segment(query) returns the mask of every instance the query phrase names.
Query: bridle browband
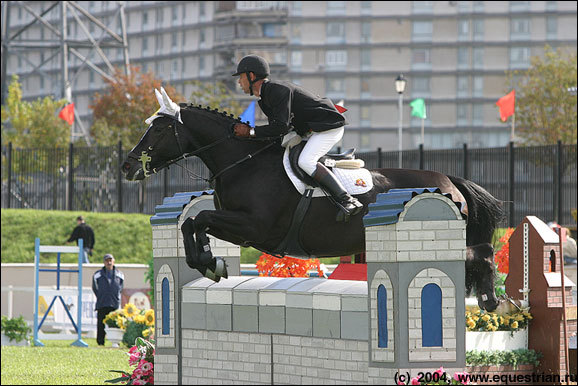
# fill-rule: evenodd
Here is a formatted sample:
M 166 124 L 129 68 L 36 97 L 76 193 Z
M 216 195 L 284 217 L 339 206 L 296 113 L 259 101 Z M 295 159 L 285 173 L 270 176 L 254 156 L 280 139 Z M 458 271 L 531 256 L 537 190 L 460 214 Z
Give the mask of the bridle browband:
M 198 149 L 192 152 L 184 153 L 181 144 L 177 127 L 180 112 L 178 112 L 174 115 L 164 113 L 160 113 L 157 115 L 167 117 L 173 119 L 174 134 L 181 156 L 168 161 L 156 168 L 152 168 L 152 173 L 155 174 L 160 170 L 173 164 L 181 160 L 192 156 L 196 156 L 207 150 L 216 146 L 225 141 L 234 137 L 234 135 L 230 134 Z M 225 172 L 231 169 L 245 161 L 250 159 L 275 144 L 277 141 L 273 141 L 255 152 L 249 154 L 238 161 L 226 167 L 208 179 L 198 175 L 188 169 L 184 166 L 176 164 L 178 166 L 184 168 L 189 174 L 191 178 L 204 180 L 210 184 Z M 151 160 L 147 152 L 142 152 L 143 154 L 139 157 L 132 153 L 132 150 L 127 157 L 143 163 L 143 171 L 146 176 L 150 175 L 146 168 L 145 163 Z M 265 137 L 257 139 L 253 138 L 248 140 L 268 141 L 278 139 L 282 136 L 276 136 L 274 137 Z M 231 130 L 232 128 L 238 122 L 236 122 L 231 125 Z M 149 150 L 154 149 L 149 146 Z

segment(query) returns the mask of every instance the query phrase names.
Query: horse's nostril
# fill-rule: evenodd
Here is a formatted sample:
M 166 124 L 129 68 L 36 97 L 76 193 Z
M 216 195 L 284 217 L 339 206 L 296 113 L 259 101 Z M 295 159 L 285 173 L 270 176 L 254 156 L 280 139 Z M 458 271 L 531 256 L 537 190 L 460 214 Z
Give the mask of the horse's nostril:
M 129 171 L 131 166 L 129 162 L 125 162 L 122 166 L 121 170 L 125 172 L 128 172 Z

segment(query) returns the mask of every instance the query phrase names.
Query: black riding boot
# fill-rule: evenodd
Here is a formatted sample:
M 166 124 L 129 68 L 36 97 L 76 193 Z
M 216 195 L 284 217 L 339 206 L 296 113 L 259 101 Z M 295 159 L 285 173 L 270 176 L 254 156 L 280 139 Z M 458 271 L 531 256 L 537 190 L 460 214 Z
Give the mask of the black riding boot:
M 329 169 L 328 169 L 321 163 L 317 163 L 316 169 L 311 177 L 321 185 L 340 205 L 345 213 L 345 221 L 347 221 L 348 217 L 358 214 L 363 209 L 363 205 L 355 198 L 348 194 L 340 182 Z M 338 222 L 343 216 L 338 215 Z

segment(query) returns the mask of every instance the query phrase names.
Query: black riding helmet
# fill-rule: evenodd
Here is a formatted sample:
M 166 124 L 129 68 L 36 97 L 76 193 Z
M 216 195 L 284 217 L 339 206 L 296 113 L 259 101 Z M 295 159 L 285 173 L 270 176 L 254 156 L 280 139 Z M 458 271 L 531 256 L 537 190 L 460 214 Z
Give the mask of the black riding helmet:
M 265 59 L 257 55 L 247 55 L 241 59 L 237 67 L 237 71 L 231 76 L 237 76 L 242 73 L 246 73 L 248 80 L 250 84 L 250 94 L 253 95 L 252 87 L 254 82 L 250 79 L 249 73 L 252 72 L 256 75 L 255 81 L 266 78 L 270 74 L 270 70 L 269 65 Z

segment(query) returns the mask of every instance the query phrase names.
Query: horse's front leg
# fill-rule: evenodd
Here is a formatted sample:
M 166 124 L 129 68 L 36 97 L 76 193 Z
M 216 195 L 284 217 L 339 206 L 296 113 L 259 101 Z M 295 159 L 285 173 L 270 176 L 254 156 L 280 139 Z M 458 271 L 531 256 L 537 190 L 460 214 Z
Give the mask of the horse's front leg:
M 263 224 L 244 212 L 239 212 L 223 210 L 207 210 L 199 212 L 194 221 L 194 226 L 196 241 L 196 248 L 200 261 L 204 264 L 208 261 L 214 261 L 212 254 L 207 233 L 208 232 L 226 241 L 239 245 L 249 242 L 257 242 L 264 237 Z M 215 262 L 219 263 L 219 257 L 217 257 Z

